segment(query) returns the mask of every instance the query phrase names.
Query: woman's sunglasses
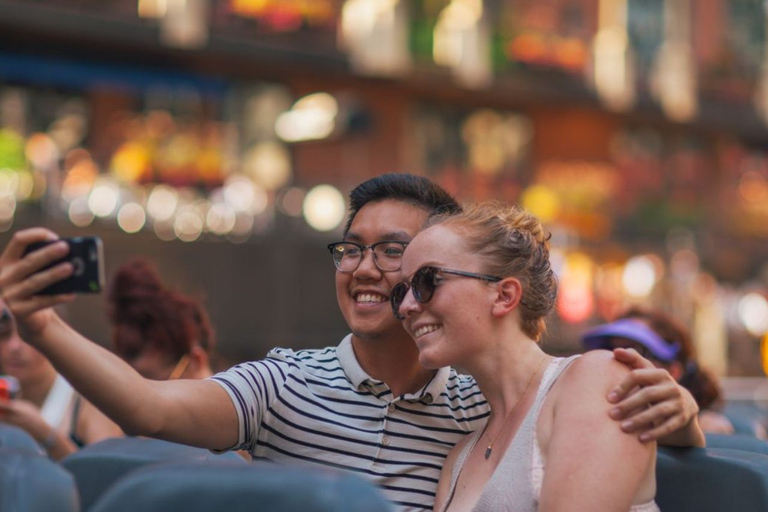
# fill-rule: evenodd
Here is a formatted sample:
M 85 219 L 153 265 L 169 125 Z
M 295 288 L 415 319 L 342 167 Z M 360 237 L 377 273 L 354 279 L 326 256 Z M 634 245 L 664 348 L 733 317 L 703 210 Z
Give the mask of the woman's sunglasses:
M 423 304 L 429 302 L 432 298 L 436 289 L 439 284 L 439 279 L 438 274 L 447 274 L 478 279 L 490 282 L 498 282 L 503 279 L 500 277 L 438 267 L 432 266 L 425 266 L 418 269 L 413 275 L 410 282 L 406 281 L 400 282 L 392 289 L 391 298 L 391 304 L 394 315 L 397 319 L 402 320 L 406 317 L 399 315 L 399 309 L 409 290 L 413 289 L 413 295 L 416 301 Z

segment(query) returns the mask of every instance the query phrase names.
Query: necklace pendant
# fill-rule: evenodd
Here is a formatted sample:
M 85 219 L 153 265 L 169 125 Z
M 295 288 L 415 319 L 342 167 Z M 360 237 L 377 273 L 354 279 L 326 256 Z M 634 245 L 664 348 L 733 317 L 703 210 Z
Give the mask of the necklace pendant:
M 492 446 L 490 444 L 486 449 L 484 456 L 486 460 L 488 460 L 491 454 L 492 450 Z

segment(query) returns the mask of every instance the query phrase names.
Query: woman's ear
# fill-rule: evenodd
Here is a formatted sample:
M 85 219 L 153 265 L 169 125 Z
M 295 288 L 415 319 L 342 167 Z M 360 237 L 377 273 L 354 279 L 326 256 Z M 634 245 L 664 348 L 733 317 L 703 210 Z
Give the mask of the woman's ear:
M 502 316 L 516 309 L 522 297 L 522 286 L 519 280 L 512 277 L 504 279 L 497 283 L 497 294 L 492 306 L 492 314 L 498 316 Z
M 190 360 L 189 367 L 189 373 L 192 379 L 193 377 L 198 379 L 205 378 L 211 375 L 209 356 L 205 350 L 198 345 L 193 345 L 190 350 L 189 355 Z

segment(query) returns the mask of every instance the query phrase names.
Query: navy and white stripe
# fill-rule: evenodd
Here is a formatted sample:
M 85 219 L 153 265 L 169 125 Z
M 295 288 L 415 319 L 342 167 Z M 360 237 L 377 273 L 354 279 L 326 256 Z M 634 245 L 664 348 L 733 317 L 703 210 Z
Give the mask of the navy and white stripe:
M 417 393 L 394 398 L 385 383 L 370 378 L 362 369 L 354 356 L 350 335 L 337 347 L 296 352 L 286 349 L 275 349 L 262 361 L 244 363 L 213 377 L 229 394 L 235 404 L 240 422 L 239 444 L 232 449 L 247 449 L 256 459 L 287 463 L 316 464 L 350 470 L 370 479 L 382 488 L 386 496 L 404 510 L 431 510 L 442 464 L 452 446 L 465 435 L 481 426 L 489 414 L 489 408 L 474 379 L 446 368 L 439 370 L 431 381 Z

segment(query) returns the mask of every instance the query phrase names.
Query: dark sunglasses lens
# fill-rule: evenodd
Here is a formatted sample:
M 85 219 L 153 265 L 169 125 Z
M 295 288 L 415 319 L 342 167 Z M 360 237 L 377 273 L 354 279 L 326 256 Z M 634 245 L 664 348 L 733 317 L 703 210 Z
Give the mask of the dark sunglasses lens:
M 391 296 L 391 304 L 393 312 L 396 318 L 403 319 L 399 313 L 399 309 L 408 291 L 409 286 L 405 283 L 399 283 L 392 289 Z
M 412 282 L 414 297 L 419 303 L 426 303 L 430 301 L 434 293 L 435 287 L 435 275 L 437 271 L 434 267 L 421 267 L 414 275 Z

